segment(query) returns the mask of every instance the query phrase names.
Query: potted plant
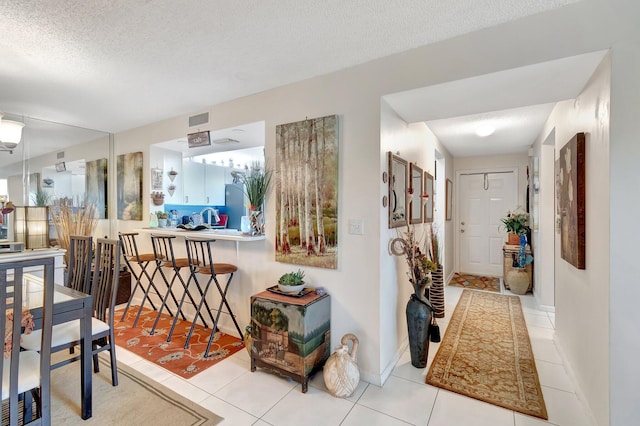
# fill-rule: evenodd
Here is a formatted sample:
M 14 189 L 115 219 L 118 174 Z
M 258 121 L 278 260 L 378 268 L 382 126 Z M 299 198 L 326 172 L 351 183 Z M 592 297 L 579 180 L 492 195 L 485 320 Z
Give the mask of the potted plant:
M 158 226 L 161 227 L 166 227 L 167 225 L 168 220 L 169 216 L 169 213 L 164 211 L 156 211 L 156 215 L 158 219 Z
M 36 206 L 48 206 L 52 203 L 53 199 L 50 193 L 44 190 L 45 189 L 38 188 L 36 192 L 32 195 L 32 201 L 35 207 Z
M 244 191 L 249 203 L 250 214 L 249 219 L 253 235 L 261 235 L 263 232 L 262 210 L 265 198 L 271 182 L 272 172 L 258 162 L 254 162 L 247 174 L 242 177 L 242 182 L 244 185 Z
M 305 273 L 298 268 L 298 271 L 285 273 L 279 278 L 278 282 L 278 286 L 281 291 L 289 293 L 297 293 L 303 290 L 305 284 L 304 279 Z
M 508 233 L 508 239 L 507 243 L 511 245 L 518 245 L 520 242 L 520 236 L 527 234 L 527 226 L 529 218 L 529 214 L 525 212 L 515 211 L 513 212 L 509 211 L 506 217 L 500 219 Z
M 271 182 L 271 172 L 265 165 L 264 169 L 259 162 L 253 162 L 248 173 L 242 177 L 242 182 L 244 185 L 244 192 L 248 199 L 250 206 L 249 205 L 250 210 L 255 211 L 261 210 L 268 190 Z

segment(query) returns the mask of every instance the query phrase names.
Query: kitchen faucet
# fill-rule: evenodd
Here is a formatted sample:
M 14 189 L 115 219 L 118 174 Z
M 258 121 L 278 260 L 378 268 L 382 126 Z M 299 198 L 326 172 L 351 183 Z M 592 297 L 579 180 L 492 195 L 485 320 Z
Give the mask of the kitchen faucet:
M 204 221 L 210 225 L 214 225 L 220 221 L 220 218 L 218 214 L 218 210 L 211 207 L 204 207 L 200 213 L 202 217 L 203 221 Z M 207 222 L 205 219 L 204 213 L 209 212 L 209 219 Z M 211 220 L 214 219 L 216 220 Z

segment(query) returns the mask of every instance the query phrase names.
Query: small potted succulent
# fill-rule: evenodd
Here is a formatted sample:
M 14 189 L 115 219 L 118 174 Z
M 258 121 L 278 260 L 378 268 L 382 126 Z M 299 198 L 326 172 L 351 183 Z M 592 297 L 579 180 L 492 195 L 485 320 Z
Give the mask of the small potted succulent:
M 158 220 L 158 226 L 161 227 L 167 227 L 169 215 L 169 213 L 164 211 L 157 211 L 156 213 Z
M 284 274 L 279 278 L 278 285 L 279 289 L 284 292 L 289 293 L 297 293 L 304 289 L 304 279 L 305 273 L 299 269 L 298 271 L 294 272 L 289 272 Z

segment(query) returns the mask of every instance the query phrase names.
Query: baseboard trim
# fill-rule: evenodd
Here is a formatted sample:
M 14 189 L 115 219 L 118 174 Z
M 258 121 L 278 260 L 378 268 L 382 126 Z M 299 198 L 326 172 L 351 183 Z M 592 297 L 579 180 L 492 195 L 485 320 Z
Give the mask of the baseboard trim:
M 589 426 L 598 426 L 597 421 L 588 403 L 586 398 L 581 389 L 575 375 L 571 364 L 563 349 L 559 339 L 556 333 L 554 333 L 553 340 L 560 356 L 562 358 L 563 364 L 567 373 L 575 387 L 575 394 L 583 408 L 589 421 Z

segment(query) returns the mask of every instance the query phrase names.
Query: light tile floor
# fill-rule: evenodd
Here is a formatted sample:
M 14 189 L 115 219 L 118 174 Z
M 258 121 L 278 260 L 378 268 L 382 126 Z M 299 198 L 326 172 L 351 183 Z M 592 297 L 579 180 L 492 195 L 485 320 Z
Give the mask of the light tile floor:
M 520 295 L 536 360 L 539 376 L 549 415 L 548 422 L 453 393 L 425 384 L 427 369 L 418 369 L 411 366 L 408 350 L 403 354 L 390 376 L 381 388 L 361 381 L 354 395 L 347 399 L 334 398 L 326 391 L 321 374 L 317 374 L 311 379 L 308 392 L 302 395 L 299 383 L 259 370 L 251 374 L 249 356 L 244 350 L 188 380 L 183 379 L 145 360 L 121 347 L 118 348 L 119 362 L 126 364 L 207 408 L 225 419 L 222 424 L 235 426 L 250 425 L 262 426 L 309 425 L 375 426 L 380 425 L 465 426 L 539 426 L 543 425 L 582 426 L 591 424 L 575 392 L 575 387 L 566 371 L 553 339 L 555 315 L 537 309 L 534 297 Z M 443 334 L 463 288 L 447 286 L 445 292 L 447 318 L 438 321 Z M 432 343 L 429 350 L 429 363 L 433 358 L 439 346 Z

